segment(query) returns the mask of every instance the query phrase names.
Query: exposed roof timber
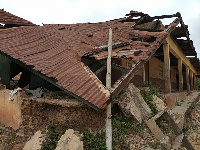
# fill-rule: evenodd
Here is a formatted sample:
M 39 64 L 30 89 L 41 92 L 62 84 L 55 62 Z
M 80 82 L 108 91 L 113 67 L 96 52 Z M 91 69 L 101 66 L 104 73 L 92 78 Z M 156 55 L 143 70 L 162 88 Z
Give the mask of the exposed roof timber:
M 196 71 L 192 64 L 191 63 L 186 57 L 185 54 L 184 55 L 180 48 L 176 43 L 177 42 L 174 42 L 173 38 L 171 36 L 167 36 L 169 37 L 166 39 L 167 42 L 170 46 L 170 52 L 177 58 L 181 58 L 183 60 L 183 64 L 187 66 L 195 73 L 196 73 Z
M 195 56 L 197 59 L 196 55 L 197 57 L 197 54 L 195 50 L 191 49 L 191 47 L 190 43 L 194 43 L 190 40 L 190 42 L 187 40 L 178 39 L 174 39 L 181 49 L 186 56 L 188 55 L 189 56 Z
M 147 15 L 143 17 L 143 19 L 137 24 L 144 24 L 142 23 L 150 22 L 156 19 L 162 19 L 166 18 L 179 17 L 180 15 L 180 14 L 178 11 L 176 14 L 168 15 L 157 16 L 151 17 Z
M 151 17 L 145 17 L 145 19 L 143 20 L 152 21 L 156 19 L 162 19 L 166 18 L 179 17 L 180 15 L 180 14 L 178 11 L 176 14 L 168 15 L 164 15 Z
M 161 23 L 161 21 L 159 20 L 154 21 L 152 24 L 150 24 L 149 28 L 152 29 L 156 28 L 159 23 Z
M 142 16 L 135 24 L 130 27 L 134 28 L 143 21 L 146 16 Z
M 179 17 L 181 25 L 181 26 L 183 29 L 186 35 L 186 37 L 194 53 L 195 53 L 195 50 L 193 44 L 190 39 L 189 36 L 189 32 L 187 28 L 189 27 L 185 25 L 182 18 L 180 12 L 179 14 L 180 16 Z M 197 54 L 194 56 L 197 57 Z
M 130 13 L 125 15 L 125 16 L 129 16 L 130 18 L 140 16 L 144 16 L 148 15 L 142 12 L 134 11 L 130 11 Z
M 183 45 L 188 45 L 191 41 L 193 44 L 193 41 L 191 39 L 190 41 L 182 39 L 175 39 L 177 43 Z
M 154 29 L 140 28 L 135 28 L 133 29 L 142 31 L 155 32 L 162 32 L 164 30 L 160 29 Z
M 194 54 L 195 54 L 195 57 L 197 57 L 197 55 L 194 48 L 193 43 L 190 39 L 189 36 L 188 26 L 185 25 L 182 18 L 180 13 L 178 11 L 176 14 L 168 15 L 157 16 L 151 17 L 147 15 L 143 15 L 137 23 L 133 26 L 131 26 L 137 30 L 147 31 L 151 31 L 151 29 L 145 29 L 135 28 L 137 25 L 142 24 L 148 22 L 150 22 L 156 19 L 162 19 L 167 18 L 178 17 L 180 20 L 181 27 L 175 27 L 177 28 L 177 32 L 180 31 L 180 33 L 174 37 L 186 37 L 189 42 L 190 45 L 192 49 Z M 176 31 L 176 29 L 172 29 L 174 30 L 175 33 Z M 184 32 L 181 32 L 182 28 Z M 173 32 L 172 35 L 173 37 Z
M 90 55 L 99 53 L 103 51 L 107 51 L 108 49 L 108 45 L 104 45 L 102 46 L 96 47 L 94 48 L 98 50 L 94 51 L 92 51 L 84 54 L 83 57 L 85 57 Z M 122 42 L 116 42 L 118 43 L 113 43 L 112 45 L 112 49 L 114 49 L 125 46 L 130 45 L 130 43 L 128 42 L 120 43 Z
M 100 72 L 101 74 L 103 70 L 106 69 L 106 66 L 103 66 L 96 71 L 94 73 L 96 76 L 100 74 Z
M 170 34 L 175 38 L 186 37 L 186 33 L 183 31 L 182 27 L 176 27 L 172 33 Z
M 181 19 L 177 18 L 171 23 L 170 24 L 165 30 L 166 32 L 170 32 L 171 33 L 176 27 L 180 22 L 180 20 Z M 175 24 L 177 25 L 174 25 Z
M 160 46 L 166 39 L 169 36 L 165 36 L 162 40 L 159 45 L 157 45 L 153 52 L 152 52 L 146 60 L 142 61 L 140 61 L 131 68 L 128 73 L 124 75 L 117 80 L 112 86 L 111 93 L 111 97 L 112 97 L 111 99 L 115 98 L 130 81 L 133 77 L 136 72 L 138 72 L 138 71 L 142 66 L 143 65 L 148 61 L 149 61 L 149 60 Z M 168 27 L 165 31 L 170 33 L 175 27 L 179 22 L 179 19 L 175 19 L 169 27 L 168 25 Z

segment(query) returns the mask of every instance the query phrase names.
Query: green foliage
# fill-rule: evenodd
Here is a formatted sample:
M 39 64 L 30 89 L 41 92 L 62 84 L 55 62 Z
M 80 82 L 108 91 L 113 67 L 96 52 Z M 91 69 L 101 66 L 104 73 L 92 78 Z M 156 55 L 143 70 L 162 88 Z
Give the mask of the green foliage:
M 125 116 L 123 117 L 121 116 L 119 117 L 114 118 L 112 122 L 113 126 L 113 149 L 124 149 L 128 148 L 126 144 L 125 143 L 125 135 L 126 135 L 128 130 L 129 130 L 133 132 L 140 132 L 146 127 L 139 124 L 134 124 L 133 121 L 133 117 L 131 116 L 125 117 Z
M 129 145 L 126 145 L 125 138 L 127 134 L 131 134 L 127 132 L 140 132 L 146 127 L 144 126 L 139 124 L 135 124 L 132 116 L 124 117 L 126 116 L 118 116 L 112 119 L 113 139 L 113 149 L 127 149 Z M 103 131 L 99 131 L 99 132 L 86 129 L 79 129 L 80 133 L 83 135 L 82 138 L 84 145 L 84 150 L 106 150 L 106 143 L 105 132 Z M 41 150 L 53 150 L 56 148 L 58 140 L 60 139 L 61 135 L 63 135 L 65 131 L 65 130 L 69 128 L 69 126 L 52 124 L 47 127 L 48 130 L 45 142 L 43 142 Z M 69 123 L 64 123 L 67 124 Z
M 5 141 L 8 145 L 9 144 L 13 143 L 16 139 L 16 134 L 15 133 L 11 133 L 11 135 L 5 139 Z
M 198 77 L 198 90 L 200 90 L 200 79 Z
M 153 115 L 157 114 L 158 110 L 157 112 L 156 106 L 153 102 L 153 100 L 152 96 L 155 95 L 158 97 L 160 97 L 160 95 L 158 93 L 156 88 L 150 87 L 150 88 L 149 92 L 145 91 L 146 90 L 141 90 L 140 92 L 144 100 L 150 108 L 152 112 L 152 116 Z
M 128 147 L 125 142 L 125 136 L 127 135 L 127 131 L 130 130 L 134 132 L 141 132 L 145 127 L 145 126 L 138 124 L 134 124 L 133 121 L 133 116 L 125 117 L 119 116 L 121 117 L 117 117 L 112 120 L 113 131 L 112 135 L 113 141 L 113 149 L 127 149 Z M 106 150 L 106 146 L 105 141 L 106 141 L 105 136 L 105 132 L 102 131 L 98 132 L 90 130 L 85 130 L 80 132 L 83 134 L 84 149 L 89 150 Z
M 187 133 L 190 129 L 190 127 L 188 126 L 183 126 L 182 132 L 185 133 Z
M 147 142 L 149 146 L 155 149 L 156 149 L 160 146 L 160 142 L 158 141 L 149 141 Z M 162 149 L 164 150 L 164 148 Z
M 106 150 L 107 148 L 106 149 L 105 138 L 105 132 L 102 131 L 98 132 L 90 130 L 84 130 L 86 131 L 81 131 L 81 132 L 83 135 L 83 139 L 82 139 L 84 143 L 84 150 Z
M 52 124 L 48 126 L 47 129 L 48 129 L 47 136 L 45 140 L 45 142 L 43 142 L 41 150 L 55 150 L 55 149 L 57 145 L 57 143 L 60 138 L 63 133 L 64 135 L 64 131 L 60 129 L 58 129 L 56 125 Z

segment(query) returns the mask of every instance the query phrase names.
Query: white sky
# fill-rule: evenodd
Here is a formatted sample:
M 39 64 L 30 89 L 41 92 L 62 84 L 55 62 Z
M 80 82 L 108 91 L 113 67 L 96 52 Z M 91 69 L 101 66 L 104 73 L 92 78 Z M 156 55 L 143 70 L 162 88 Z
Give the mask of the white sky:
M 0 9 L 4 8 L 5 11 L 7 11 L 32 22 L 39 25 L 53 23 L 57 24 L 62 23 L 66 24 L 71 23 L 96 22 L 110 20 L 124 17 L 126 13 L 130 13 L 130 10 L 139 11 L 149 14 L 150 16 L 175 14 L 176 12 L 180 12 L 182 16 L 184 23 L 189 26 L 190 38 L 194 41 L 194 45 L 198 54 L 198 57 L 200 57 L 200 0 L 0 0 Z

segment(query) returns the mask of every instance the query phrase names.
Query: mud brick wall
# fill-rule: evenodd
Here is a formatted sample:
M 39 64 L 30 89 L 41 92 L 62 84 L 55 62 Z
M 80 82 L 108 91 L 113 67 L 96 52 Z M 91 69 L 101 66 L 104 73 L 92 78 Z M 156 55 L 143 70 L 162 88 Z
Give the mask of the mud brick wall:
M 83 105 L 72 105 L 70 106 L 67 102 L 63 101 L 61 102 L 53 100 L 48 100 L 40 99 L 34 100 L 28 99 L 24 99 L 22 105 L 22 127 L 24 132 L 34 132 L 40 129 L 44 129 L 47 126 L 51 124 L 57 124 L 57 125 L 61 124 L 67 127 L 75 129 L 94 129 L 98 130 L 106 128 L 105 127 L 105 121 L 106 115 L 105 111 L 101 112 L 95 110 L 86 105 L 82 104 Z

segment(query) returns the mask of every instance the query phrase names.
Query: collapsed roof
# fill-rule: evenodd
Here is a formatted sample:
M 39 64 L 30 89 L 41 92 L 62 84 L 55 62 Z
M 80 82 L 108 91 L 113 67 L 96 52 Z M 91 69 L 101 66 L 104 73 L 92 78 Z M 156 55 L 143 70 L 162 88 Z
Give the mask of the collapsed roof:
M 110 99 L 115 97 L 127 84 L 132 79 L 133 75 L 156 51 L 171 32 L 175 34 L 174 30 L 180 21 L 180 14 L 178 13 L 174 15 L 151 17 L 148 15 L 143 13 L 131 11 L 127 16 L 127 17 L 105 22 L 93 23 L 67 24 L 53 24 L 41 26 L 29 25 L 29 23 L 24 22 L 24 26 L 13 28 L 6 28 L 0 31 L 0 53 L 7 56 L 13 61 L 48 81 L 56 86 L 88 104 L 96 109 L 105 109 Z M 107 57 L 108 29 L 112 27 L 113 35 L 113 47 L 112 58 L 126 58 L 134 60 L 135 65 L 114 84 L 109 92 L 106 88 L 93 72 L 82 62 L 82 58 L 94 58 L 97 60 L 105 60 Z M 176 17 L 176 19 L 164 29 L 156 29 L 156 24 L 160 21 L 153 21 L 156 19 L 161 19 L 166 17 Z M 0 16 L 0 22 L 2 21 L 1 14 Z M 139 19 L 134 19 L 134 17 L 139 17 Z M 13 18 L 14 22 L 16 23 L 15 18 Z

